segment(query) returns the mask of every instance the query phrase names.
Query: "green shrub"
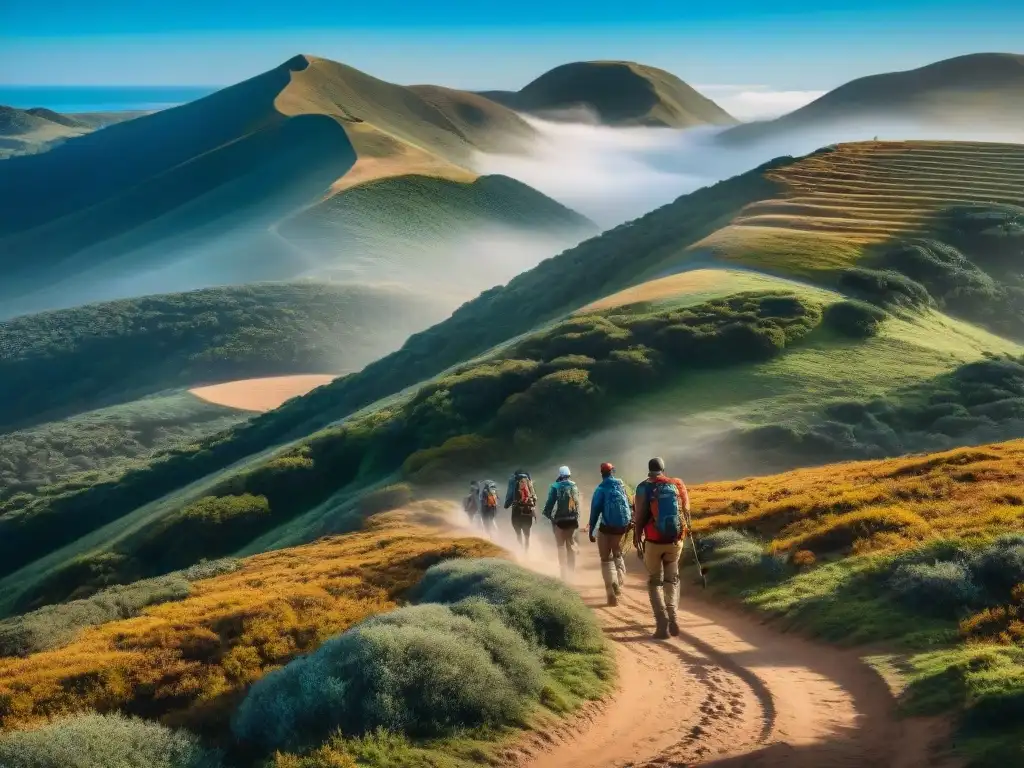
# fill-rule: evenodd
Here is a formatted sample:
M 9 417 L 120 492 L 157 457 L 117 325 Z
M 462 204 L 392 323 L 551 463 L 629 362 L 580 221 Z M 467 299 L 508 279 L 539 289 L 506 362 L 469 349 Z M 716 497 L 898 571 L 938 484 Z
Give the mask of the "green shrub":
M 336 729 L 347 735 L 362 735 L 381 727 L 415 737 L 445 736 L 464 728 L 520 723 L 541 689 L 542 670 L 539 659 L 523 638 L 502 624 L 493 609 L 478 603 L 466 608 L 471 617 L 439 605 L 413 606 L 372 618 L 330 640 L 311 655 L 297 659 L 255 683 L 237 712 L 232 728 L 240 741 L 265 749 L 302 749 L 322 742 Z
M 190 582 L 229 572 L 240 567 L 237 560 L 227 559 L 201 563 L 186 570 L 136 582 L 107 588 L 88 598 L 44 607 L 34 611 L 0 621 L 0 656 L 24 656 L 41 651 L 56 648 L 71 642 L 82 628 L 139 615 L 145 607 L 161 603 L 183 599 L 191 593 Z
M 1006 600 L 1014 586 L 1024 582 L 1024 534 L 1008 534 L 998 538 L 995 542 L 984 548 L 971 559 L 970 566 L 978 581 L 998 600 Z
M 159 724 L 116 714 L 87 714 L 55 721 L 34 730 L 10 732 L 0 736 L 0 764 L 5 768 L 219 768 L 221 762 L 218 754 L 203 747 L 196 737 L 184 731 L 176 731 Z
M 941 562 L 906 564 L 897 567 L 889 580 L 889 587 L 898 600 L 919 613 L 935 615 L 941 617 L 955 618 L 960 612 L 978 604 L 981 596 L 980 590 L 973 580 L 971 570 L 961 562 Z
M 843 335 L 857 339 L 869 338 L 877 335 L 882 323 L 887 316 L 884 311 L 866 302 L 850 300 L 838 302 L 827 307 L 823 315 L 823 321 L 826 326 Z
M 892 270 L 879 270 L 860 267 L 846 268 L 841 272 L 838 281 L 839 287 L 845 292 L 875 304 L 883 306 L 926 306 L 932 303 L 932 298 L 925 287 L 908 277 Z
M 507 623 L 530 641 L 548 649 L 582 652 L 593 652 L 603 647 L 603 636 L 594 616 L 586 607 L 576 592 L 560 581 L 532 573 L 508 561 L 493 559 L 450 560 L 431 567 L 426 573 L 415 593 L 419 601 L 454 605 L 467 598 L 481 598 L 493 604 Z

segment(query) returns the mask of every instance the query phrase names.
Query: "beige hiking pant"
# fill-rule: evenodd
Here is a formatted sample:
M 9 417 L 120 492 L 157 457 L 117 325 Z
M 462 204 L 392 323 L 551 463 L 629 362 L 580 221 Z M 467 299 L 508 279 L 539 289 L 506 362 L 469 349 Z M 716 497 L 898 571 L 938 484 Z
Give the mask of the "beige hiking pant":
M 577 528 L 560 528 L 556 525 L 552 524 L 555 538 L 557 554 L 561 572 L 564 578 L 569 573 L 573 572 L 575 568 L 576 540 Z
M 677 584 L 679 580 L 679 565 L 682 549 L 682 541 L 672 544 L 663 544 L 646 541 L 644 547 L 644 563 L 649 575 L 649 585 L 654 586 L 660 586 L 664 584 Z
M 626 567 L 622 552 L 622 544 L 625 534 L 604 533 L 599 531 L 596 536 L 601 564 L 602 575 L 608 595 L 617 594 L 617 590 L 624 586 L 626 575 Z

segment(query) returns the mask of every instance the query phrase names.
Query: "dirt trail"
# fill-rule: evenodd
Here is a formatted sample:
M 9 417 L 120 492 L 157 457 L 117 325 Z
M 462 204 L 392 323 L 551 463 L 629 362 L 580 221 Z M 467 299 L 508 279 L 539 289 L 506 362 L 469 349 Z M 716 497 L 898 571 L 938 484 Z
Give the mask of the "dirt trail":
M 893 697 L 884 681 L 854 654 L 780 633 L 748 616 L 713 605 L 691 580 L 693 575 L 684 570 L 680 637 L 661 642 L 649 638 L 653 627 L 645 582 L 634 554 L 626 557 L 632 571 L 618 607 L 607 608 L 597 566 L 597 549 L 581 534 L 580 566 L 574 582 L 586 601 L 598 614 L 618 656 L 620 680 L 618 692 L 603 703 L 591 705 L 551 732 L 535 732 L 507 754 L 509 763 L 521 768 L 629 768 L 703 765 L 728 768 L 937 768 L 936 747 L 945 735 L 939 723 L 897 719 Z M 553 559 L 546 527 L 540 523 L 535 527 L 533 551 L 523 564 L 551 574 Z

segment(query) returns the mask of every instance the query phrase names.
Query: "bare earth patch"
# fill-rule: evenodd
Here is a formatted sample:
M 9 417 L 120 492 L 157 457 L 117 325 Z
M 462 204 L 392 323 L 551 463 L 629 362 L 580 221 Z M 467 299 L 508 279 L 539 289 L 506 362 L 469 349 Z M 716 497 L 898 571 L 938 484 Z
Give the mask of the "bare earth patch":
M 309 374 L 248 379 L 195 388 L 190 390 L 191 394 L 205 401 L 219 405 L 243 410 L 263 412 L 277 408 L 289 399 L 306 394 L 316 388 L 332 381 L 337 377 L 333 374 Z

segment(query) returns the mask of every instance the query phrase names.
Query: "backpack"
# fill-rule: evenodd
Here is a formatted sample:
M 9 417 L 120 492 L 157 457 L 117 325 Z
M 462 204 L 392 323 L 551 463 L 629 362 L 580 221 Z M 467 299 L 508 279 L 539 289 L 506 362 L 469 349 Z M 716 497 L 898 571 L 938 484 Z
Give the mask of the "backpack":
M 490 513 L 496 512 L 498 505 L 498 493 L 496 484 L 492 481 L 486 481 L 482 486 L 480 491 L 481 505 L 481 512 L 486 511 Z
M 647 480 L 646 494 L 650 511 L 651 520 L 647 527 L 653 526 L 659 540 L 663 542 L 676 542 L 682 537 L 682 523 L 679 494 L 675 483 L 667 478 L 660 478 Z
M 531 480 L 528 475 L 517 475 L 513 499 L 513 506 L 522 509 L 533 509 L 536 505 L 537 501 L 535 492 Z
M 601 482 L 604 489 L 601 517 L 602 524 L 616 528 L 627 528 L 632 518 L 630 502 L 623 483 L 619 478 L 610 478 L 611 482 Z
M 570 481 L 556 483 L 557 490 L 555 511 L 552 518 L 554 522 L 560 522 L 574 520 L 578 520 L 579 514 L 576 496 L 576 486 Z

